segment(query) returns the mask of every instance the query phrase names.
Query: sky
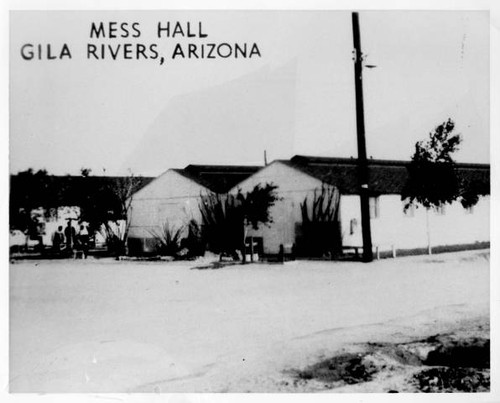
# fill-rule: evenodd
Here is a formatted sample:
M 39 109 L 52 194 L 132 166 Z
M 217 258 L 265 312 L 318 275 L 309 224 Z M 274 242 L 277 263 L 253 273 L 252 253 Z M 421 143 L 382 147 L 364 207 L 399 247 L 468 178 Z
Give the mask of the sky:
M 45 169 L 54 174 L 78 174 L 82 167 L 90 168 L 95 175 L 137 174 L 155 176 L 170 168 L 180 168 L 190 164 L 262 164 L 265 149 L 269 161 L 299 154 L 340 157 L 357 157 L 351 12 L 334 11 L 99 11 L 20 11 L 11 13 L 10 70 L 10 172 L 15 173 L 30 168 Z M 360 12 L 361 40 L 366 63 L 377 67 L 364 70 L 363 78 L 367 155 L 380 159 L 410 159 L 416 141 L 425 139 L 436 126 L 449 118 L 453 119 L 463 140 L 456 161 L 489 163 L 489 21 L 487 12 L 429 11 Z M 190 45 L 257 43 L 260 58 L 170 59 L 176 43 L 186 49 Z M 87 57 L 87 44 L 121 46 L 125 43 L 155 45 L 166 61 L 161 66 L 158 60 L 92 60 Z M 139 23 L 140 38 L 90 38 L 91 23 Z M 205 38 L 157 38 L 157 22 L 173 24 L 190 22 L 194 32 L 201 22 Z M 48 60 L 24 60 L 20 49 L 27 44 L 42 44 L 43 55 L 47 54 L 46 44 L 50 44 L 52 54 L 59 54 L 64 43 L 71 50 L 72 59 Z

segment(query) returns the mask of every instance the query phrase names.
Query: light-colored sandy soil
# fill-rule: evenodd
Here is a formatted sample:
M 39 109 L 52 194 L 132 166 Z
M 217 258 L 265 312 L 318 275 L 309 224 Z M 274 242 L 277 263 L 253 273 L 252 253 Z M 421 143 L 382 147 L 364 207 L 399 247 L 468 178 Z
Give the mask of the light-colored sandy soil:
M 10 266 L 10 392 L 299 392 L 326 391 L 325 385 L 315 382 L 297 382 L 292 373 L 326 357 L 358 348 L 359 343 L 380 341 L 401 342 L 438 333 L 486 328 L 489 322 L 489 251 L 476 251 L 448 254 L 383 260 L 368 264 L 345 262 L 293 262 L 282 265 L 263 265 L 231 266 L 216 270 L 191 270 L 192 263 L 168 263 L 120 262 L 109 260 L 16 262 Z M 346 387 L 337 391 L 382 391 L 400 386 L 405 373 L 396 371 L 388 379 Z

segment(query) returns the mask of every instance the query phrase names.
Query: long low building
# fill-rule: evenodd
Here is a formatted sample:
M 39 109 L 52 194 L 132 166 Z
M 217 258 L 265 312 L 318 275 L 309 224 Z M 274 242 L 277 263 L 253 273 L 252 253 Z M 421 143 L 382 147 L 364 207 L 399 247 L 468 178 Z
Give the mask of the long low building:
M 457 173 L 460 180 L 486 190 L 475 206 L 465 209 L 458 201 L 435 210 L 428 211 L 424 208 L 411 208 L 405 211 L 401 195 L 408 178 L 407 161 L 368 160 L 369 178 L 371 231 L 373 247 L 380 251 L 413 250 L 428 247 L 430 241 L 431 246 L 471 245 L 489 242 L 489 196 L 490 166 L 485 164 L 457 164 Z M 248 229 L 249 236 L 258 239 L 264 253 L 269 254 L 279 253 L 280 245 L 286 246 L 297 245 L 300 237 L 304 236 L 301 226 L 303 218 L 302 206 L 307 197 L 310 202 L 325 184 L 336 188 L 340 194 L 338 208 L 339 232 L 332 232 L 332 249 L 339 244 L 345 247 L 361 248 L 362 244 L 360 201 L 356 159 L 295 156 L 291 160 L 275 161 L 237 185 L 232 191 L 239 188 L 246 192 L 258 183 L 271 182 L 277 186 L 281 200 L 272 209 L 273 223 L 270 227 L 262 226 L 257 230 Z
M 172 230 L 187 225 L 190 220 L 201 221 L 199 206 L 201 196 L 211 192 L 220 194 L 251 191 L 257 184 L 273 183 L 276 187 L 280 200 L 271 208 L 272 224 L 262 225 L 256 230 L 248 228 L 247 233 L 256 243 L 261 253 L 268 254 L 278 254 L 280 250 L 294 247 L 304 255 L 308 254 L 308 247 L 321 243 L 321 247 L 329 252 L 339 253 L 349 247 L 358 248 L 362 246 L 358 167 L 356 159 L 296 156 L 289 160 L 277 160 L 264 167 L 190 165 L 183 169 L 170 169 L 147 185 L 134 195 L 129 236 L 129 248 L 132 253 L 146 253 L 154 251 L 154 234 L 167 222 Z M 483 190 L 478 202 L 475 206 L 465 209 L 458 201 L 435 210 L 413 207 L 405 211 L 401 195 L 408 178 L 408 161 L 368 160 L 372 244 L 379 252 L 426 249 L 430 243 L 434 247 L 461 245 L 479 245 L 489 242 L 489 223 L 490 199 L 489 195 L 490 167 L 486 164 L 457 164 L 457 173 L 461 181 Z M 313 224 L 304 222 L 305 215 L 313 215 L 312 206 L 328 202 L 333 211 L 334 223 Z M 321 193 L 326 190 L 331 200 L 319 202 Z

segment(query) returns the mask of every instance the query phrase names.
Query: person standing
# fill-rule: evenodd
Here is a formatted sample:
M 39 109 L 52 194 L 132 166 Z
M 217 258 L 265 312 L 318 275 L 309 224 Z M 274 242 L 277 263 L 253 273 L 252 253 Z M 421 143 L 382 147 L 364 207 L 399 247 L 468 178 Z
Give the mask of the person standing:
M 45 234 L 45 224 L 42 219 L 39 217 L 34 219 L 35 233 L 35 238 L 38 242 L 38 244 L 36 248 L 41 255 L 43 255 L 45 251 L 45 247 L 43 241 L 43 237 Z
M 78 236 L 78 240 L 79 248 L 81 248 L 82 254 L 82 258 L 85 259 L 87 258 L 89 249 L 89 244 L 90 240 L 89 233 L 87 226 L 83 224 L 80 225 L 80 230 Z
M 52 238 L 52 243 L 53 251 L 58 254 L 61 252 L 64 246 L 65 242 L 65 236 L 63 231 L 63 227 L 61 224 L 57 229 Z
M 75 229 L 72 225 L 72 219 L 68 219 L 68 223 L 64 231 L 64 233 L 66 240 L 66 250 L 70 255 L 73 251 L 73 250 L 75 242 L 75 237 L 76 233 Z

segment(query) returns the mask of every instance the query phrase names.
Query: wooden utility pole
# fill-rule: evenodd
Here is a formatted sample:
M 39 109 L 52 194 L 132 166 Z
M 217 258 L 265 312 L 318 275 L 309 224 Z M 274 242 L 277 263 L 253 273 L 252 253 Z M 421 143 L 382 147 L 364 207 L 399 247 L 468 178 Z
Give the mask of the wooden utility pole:
M 373 259 L 370 218 L 368 175 L 368 166 L 366 149 L 363 100 L 362 73 L 362 68 L 363 57 L 361 49 L 361 45 L 359 23 L 359 17 L 357 12 L 353 12 L 352 16 L 354 55 L 355 92 L 356 98 L 357 146 L 358 144 L 358 172 L 362 227 L 363 249 L 363 261 L 370 263 Z

